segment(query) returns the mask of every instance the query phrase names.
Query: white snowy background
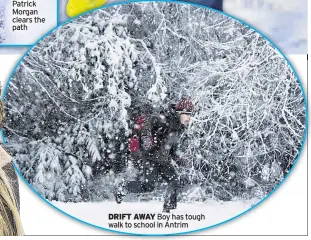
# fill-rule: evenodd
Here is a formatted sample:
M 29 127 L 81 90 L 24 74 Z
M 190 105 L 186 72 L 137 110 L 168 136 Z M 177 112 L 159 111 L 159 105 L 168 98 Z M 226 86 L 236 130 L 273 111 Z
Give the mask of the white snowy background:
M 5 41 L 3 41 L 3 44 L 10 45 L 31 45 L 35 43 L 41 36 L 45 34 L 50 30 L 57 26 L 57 0 L 48 0 L 50 1 L 42 0 L 36 0 L 36 8 L 28 7 L 14 7 L 15 9 L 26 10 L 38 10 L 39 14 L 38 17 L 45 18 L 45 23 L 36 23 L 34 22 L 26 24 L 28 28 L 27 31 L 13 31 L 12 26 L 20 24 L 15 24 L 12 20 L 17 17 L 22 18 L 27 18 L 31 17 L 32 18 L 36 16 L 27 16 L 27 14 L 21 15 L 13 15 L 13 7 L 12 0 L 0 0 L 5 3 L 5 18 L 4 20 L 5 26 L 4 30 L 6 35 Z M 4 51 L 14 52 L 14 50 L 8 49 L 9 50 L 5 49 L 1 51 Z M 21 49 L 18 50 L 21 51 Z
M 5 2 L 4 0 L 0 0 L 0 45 L 4 41 L 6 36 L 5 32 L 4 28 L 5 29 L 4 23 L 5 19 Z
M 256 28 L 264 34 L 286 54 L 307 54 L 308 50 L 308 0 L 294 0 L 296 1 L 288 0 L 224 0 L 224 11 L 242 20 Z
M 172 89 L 171 100 L 177 99 L 182 94 L 186 93 L 194 97 L 198 110 L 193 127 L 189 130 L 184 156 L 192 160 L 192 166 L 181 170 L 190 183 L 200 184 L 187 189 L 186 197 L 192 193 L 192 201 L 225 198 L 226 192 L 232 201 L 226 204 L 234 204 L 233 196 L 247 199 L 265 196 L 283 177 L 290 168 L 297 154 L 302 138 L 304 127 L 304 107 L 300 88 L 295 77 L 282 57 L 274 50 L 272 46 L 254 32 L 230 19 L 212 12 L 190 7 L 180 7 L 181 13 L 188 13 L 184 21 L 191 19 L 190 25 L 175 22 L 174 28 L 170 27 L 164 16 L 161 21 L 150 21 L 155 11 L 146 7 L 146 21 L 141 21 L 137 15 L 141 10 L 137 4 L 134 10 L 134 19 L 121 16 L 129 10 L 121 7 L 116 10 L 100 11 L 94 16 L 87 16 L 61 28 L 39 44 L 26 58 L 10 84 L 7 101 L 10 114 L 7 129 L 10 133 L 9 148 L 17 154 L 16 159 L 25 177 L 47 198 L 51 200 L 79 201 L 85 200 L 82 193 L 86 181 L 90 179 L 94 164 L 103 160 L 103 156 L 108 156 L 107 160 L 116 158 L 110 156 L 114 145 L 108 142 L 108 149 L 99 149 L 86 128 L 85 122 L 90 120 L 90 115 L 102 116 L 106 120 L 104 133 L 115 137 L 115 128 L 108 127 L 118 117 L 118 127 L 127 130 L 126 111 L 134 92 L 124 90 L 124 84 L 143 96 L 147 96 L 157 104 L 165 103 L 167 89 Z M 163 28 L 159 32 L 162 45 L 148 35 L 148 31 L 159 28 L 154 23 L 163 24 Z M 74 107 L 77 97 L 84 101 L 94 98 L 94 93 L 97 98 L 105 99 L 93 105 L 76 104 L 79 108 Z M 104 184 L 114 178 L 114 174 L 110 171 L 108 175 L 91 182 Z M 109 101 L 109 114 L 113 113 L 112 119 L 105 118 L 105 108 L 93 108 Z M 188 12 L 195 11 L 214 20 L 206 23 Z M 67 125 L 58 129 L 57 133 L 60 137 L 48 136 L 58 123 Z M 231 130 L 230 134 L 226 134 L 230 122 L 243 130 Z M 257 109 L 266 109 L 252 116 L 248 113 L 254 111 L 250 106 L 250 102 Z M 89 55 L 73 53 L 84 45 Z M 208 31 L 208 41 L 204 42 L 204 31 L 214 28 L 214 32 Z M 137 28 L 126 28 L 129 18 Z M 104 38 L 96 38 L 100 30 L 105 30 Z M 104 81 L 107 70 L 110 75 L 109 85 Z M 131 77 L 124 83 L 124 70 Z M 224 157 L 236 152 L 237 159 Z M 171 11 L 174 7 L 168 5 L 161 10 Z M 57 120 L 50 125 L 46 122 L 46 118 Z M 73 143 L 74 139 L 80 141 L 78 150 Z M 263 158 L 256 158 L 259 152 L 266 152 Z M 140 85 L 140 79 L 147 79 L 146 85 Z M 202 141 L 208 144 L 211 148 L 202 148 Z M 237 161 L 241 169 L 237 170 L 233 163 Z M 103 191 L 111 185 L 99 185 Z M 200 185 L 203 181 L 211 192 Z M 32 122 L 34 116 L 43 121 Z M 82 72 L 89 70 L 92 78 Z M 107 63 L 103 64 L 98 59 L 107 59 Z M 147 38 L 141 40 L 141 34 L 147 34 Z M 169 46 L 177 46 L 175 41 L 179 42 L 180 49 Z M 233 209 L 236 213 L 242 210 L 238 207 Z M 191 29 L 193 36 L 185 34 Z M 73 122 L 83 119 L 83 124 Z M 112 49 L 114 58 L 109 58 Z M 103 150 L 110 154 L 101 155 Z M 16 135 L 22 142 L 16 142 Z M 32 105 L 22 105 L 30 101 Z M 266 122 L 256 122 L 267 118 Z M 152 24 L 145 28 L 144 23 Z M 242 206 L 247 208 L 251 205 L 247 204 Z M 95 126 L 88 124 L 88 129 Z M 252 128 L 257 125 L 258 131 Z M 236 143 L 228 147 L 228 143 Z M 283 102 L 288 102 L 280 108 Z M 29 130 L 23 127 L 29 125 Z M 286 155 L 281 154 L 286 149 Z M 68 67 L 73 70 L 68 72 Z M 108 92 L 102 93 L 107 88 Z M 278 128 L 279 133 L 274 132 Z
M 228 0 L 224 0 L 224 12 L 236 17 L 251 25 L 260 31 L 268 37 L 286 54 L 307 54 L 308 46 L 308 0 Z M 67 0 L 60 0 L 60 22 L 63 22 L 68 19 L 65 9 L 66 9 Z M 108 0 L 106 4 L 121 2 L 126 2 L 121 0 Z M 204 0 L 202 1 L 194 0 L 194 2 L 200 2 L 200 4 L 204 4 Z

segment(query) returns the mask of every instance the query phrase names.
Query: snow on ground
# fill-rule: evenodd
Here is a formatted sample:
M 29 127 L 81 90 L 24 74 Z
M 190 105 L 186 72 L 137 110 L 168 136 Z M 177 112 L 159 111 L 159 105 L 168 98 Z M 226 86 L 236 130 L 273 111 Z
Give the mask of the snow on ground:
M 242 213 L 250 208 L 257 201 L 242 201 L 220 202 L 211 200 L 204 203 L 179 203 L 177 209 L 168 214 L 162 213 L 162 202 L 124 202 L 120 205 L 114 202 L 90 203 L 70 203 L 52 202 L 53 205 L 70 215 L 83 221 L 97 226 L 122 232 L 142 234 L 167 234 L 191 231 L 209 227 L 232 218 Z M 143 228 L 139 228 L 142 221 L 140 220 L 126 220 L 126 222 L 131 222 L 134 226 L 136 222 L 137 228 L 127 228 L 123 225 L 123 229 L 117 228 L 109 228 L 108 223 L 119 222 L 108 219 L 109 214 L 132 214 L 131 218 L 133 218 L 135 213 L 146 213 L 155 214 L 155 220 L 162 223 L 164 227 L 160 229 L 154 228 L 147 228 L 146 224 Z M 181 215 L 185 218 L 186 214 L 194 216 L 199 216 L 204 215 L 205 219 L 200 221 L 194 220 L 190 221 L 182 220 L 169 220 L 169 224 L 174 222 L 179 223 L 187 223 L 189 227 L 177 228 L 165 228 L 166 220 L 157 220 L 157 218 L 164 215 L 172 217 L 174 216 Z M 151 224 L 155 221 L 151 220 L 142 222 Z M 124 225 L 125 220 L 121 221 Z

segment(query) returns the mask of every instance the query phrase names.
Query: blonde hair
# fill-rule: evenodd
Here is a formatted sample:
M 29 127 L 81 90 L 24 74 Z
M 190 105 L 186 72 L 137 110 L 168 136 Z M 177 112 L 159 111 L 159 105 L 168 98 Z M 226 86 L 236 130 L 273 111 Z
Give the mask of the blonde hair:
M 24 233 L 20 218 L 16 197 L 14 194 L 11 184 L 7 176 L 2 167 L 8 164 L 11 160 L 10 156 L 3 150 L 0 145 L 0 236 L 19 236 L 24 235 Z M 0 98 L 0 125 L 1 129 L 4 121 L 4 107 Z M 1 92 L 1 85 L 0 90 Z
M 15 197 L 9 181 L 4 171 L 0 168 L 0 236 L 19 236 L 24 235 L 24 232 L 22 226 L 18 209 L 16 201 L 16 197 Z
M 5 116 L 4 111 L 4 107 L 2 102 L 0 98 L 0 123 L 2 124 L 4 122 Z M 0 90 L 1 92 L 1 88 L 0 86 Z

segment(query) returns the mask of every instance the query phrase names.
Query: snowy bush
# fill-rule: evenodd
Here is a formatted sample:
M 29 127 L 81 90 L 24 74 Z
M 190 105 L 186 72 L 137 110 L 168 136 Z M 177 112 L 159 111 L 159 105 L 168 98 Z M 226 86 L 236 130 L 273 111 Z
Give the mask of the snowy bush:
M 4 26 L 5 16 L 5 8 L 3 0 L 0 0 L 0 43 L 3 43 L 5 39 L 5 30 Z
M 295 75 L 287 62 L 275 48 L 255 31 L 235 20 L 214 11 L 180 3 L 148 2 L 115 6 L 90 13 L 60 27 L 42 40 L 25 56 L 11 80 L 5 100 L 7 111 L 7 121 L 5 131 L 8 143 L 7 147 L 25 178 L 48 200 L 71 201 L 99 201 L 112 198 L 115 184 L 122 178 L 128 179 L 137 175 L 132 168 L 128 148 L 128 141 L 133 127 L 132 114 L 140 104 L 147 102 L 153 105 L 154 109 L 176 102 L 183 96 L 189 96 L 195 104 L 195 114 L 190 125 L 180 139 L 180 157 L 186 160 L 186 164 L 178 167 L 184 191 L 180 196 L 181 201 L 203 201 L 209 199 L 229 200 L 239 198 L 263 197 L 278 185 L 291 168 L 301 148 L 306 124 L 306 112 L 302 91 Z

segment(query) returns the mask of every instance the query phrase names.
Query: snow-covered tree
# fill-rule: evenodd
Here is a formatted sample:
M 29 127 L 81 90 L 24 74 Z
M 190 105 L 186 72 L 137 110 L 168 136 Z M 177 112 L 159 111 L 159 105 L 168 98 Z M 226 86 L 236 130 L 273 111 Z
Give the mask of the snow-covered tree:
M 141 104 L 148 103 L 155 111 L 177 101 L 183 96 L 190 97 L 195 104 L 195 115 L 180 140 L 179 157 L 185 159 L 186 165 L 178 167 L 185 193 L 181 199 L 205 200 L 210 198 L 223 199 L 262 197 L 271 191 L 286 175 L 296 160 L 305 134 L 306 113 L 304 96 L 296 76 L 286 60 L 273 46 L 255 31 L 235 20 L 211 10 L 180 3 L 152 2 L 143 2 L 115 6 L 90 13 L 60 27 L 38 43 L 25 57 L 11 80 L 5 101 L 8 113 L 5 133 L 8 140 L 8 147 L 24 176 L 45 197 L 62 201 L 85 201 L 111 198 L 114 184 L 123 178 L 129 179 L 135 175 L 128 152 L 128 140 L 134 125 L 132 116 Z
M 31 179 L 31 181 L 34 185 L 37 190 L 47 199 L 52 200 L 55 198 L 55 184 L 59 183 L 60 177 L 59 177 L 62 173 L 61 161 L 62 155 L 61 151 L 57 149 L 57 147 L 50 138 L 45 138 L 37 144 L 33 146 L 35 147 L 30 151 L 34 155 L 28 160 L 32 163 L 32 167 L 34 174 Z

